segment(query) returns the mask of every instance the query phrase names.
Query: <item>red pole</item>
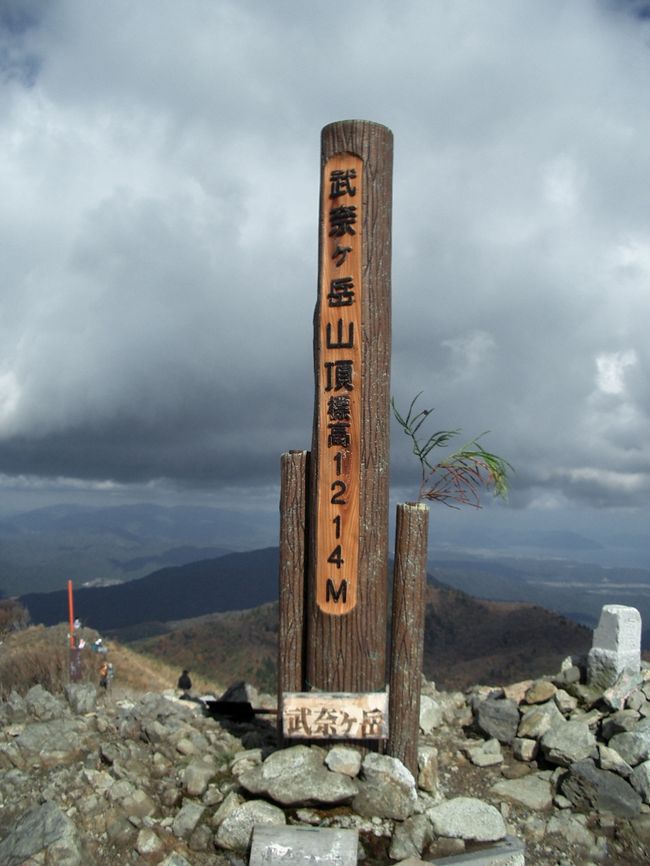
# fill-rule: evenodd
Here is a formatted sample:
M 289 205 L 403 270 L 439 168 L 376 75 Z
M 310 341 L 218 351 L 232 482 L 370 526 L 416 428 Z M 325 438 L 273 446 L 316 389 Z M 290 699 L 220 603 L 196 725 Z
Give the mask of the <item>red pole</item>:
M 74 649 L 75 645 L 74 634 L 74 618 L 73 595 L 72 580 L 68 580 L 68 596 L 69 618 L 69 630 L 70 648 Z

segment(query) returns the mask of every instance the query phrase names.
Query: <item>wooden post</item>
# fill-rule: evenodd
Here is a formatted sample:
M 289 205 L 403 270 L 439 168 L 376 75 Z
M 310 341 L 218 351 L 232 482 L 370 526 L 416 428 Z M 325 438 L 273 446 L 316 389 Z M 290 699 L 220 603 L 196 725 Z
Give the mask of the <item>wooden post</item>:
M 387 748 L 388 755 L 399 758 L 417 779 L 417 752 L 423 648 L 429 509 L 425 504 L 398 504 L 397 513 L 391 636 L 391 660 L 389 702 L 390 727 Z
M 279 639 L 278 644 L 278 719 L 281 726 L 282 712 L 282 697 L 284 692 L 300 692 L 304 687 L 304 616 L 305 592 L 308 483 L 309 455 L 308 451 L 292 451 L 281 455 L 280 530 Z
M 333 123 L 322 130 L 319 253 L 319 288 L 314 327 L 315 405 L 310 472 L 311 521 L 308 560 L 306 686 L 324 691 L 357 693 L 384 690 L 386 674 L 386 630 L 390 357 L 390 284 L 392 180 L 392 133 L 386 127 L 366 121 L 353 120 Z

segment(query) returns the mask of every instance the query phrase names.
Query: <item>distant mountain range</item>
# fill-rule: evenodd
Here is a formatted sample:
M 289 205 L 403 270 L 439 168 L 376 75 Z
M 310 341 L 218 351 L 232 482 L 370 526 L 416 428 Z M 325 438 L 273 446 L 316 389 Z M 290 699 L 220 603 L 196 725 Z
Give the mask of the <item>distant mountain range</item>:
M 111 586 L 78 589 L 74 593 L 75 613 L 84 624 L 101 631 L 106 631 L 140 626 L 150 628 L 152 624 L 196 616 L 217 611 L 237 610 L 253 607 L 278 598 L 278 548 L 268 548 L 249 552 L 228 554 L 215 559 L 209 559 L 159 570 L 143 578 Z M 26 594 L 19 599 L 29 611 L 34 622 L 53 625 L 67 618 L 67 591 L 61 590 L 56 592 Z

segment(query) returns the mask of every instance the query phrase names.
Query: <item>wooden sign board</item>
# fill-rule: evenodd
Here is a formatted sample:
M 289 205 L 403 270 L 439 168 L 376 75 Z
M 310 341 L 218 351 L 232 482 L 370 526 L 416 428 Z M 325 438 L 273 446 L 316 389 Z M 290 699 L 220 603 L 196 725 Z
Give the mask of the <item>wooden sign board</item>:
M 317 492 L 316 559 L 316 603 L 323 613 L 338 615 L 350 612 L 356 606 L 358 559 L 359 555 L 362 351 L 362 198 L 363 160 L 352 153 L 336 153 L 324 163 L 322 183 L 319 292 L 320 322 L 320 349 L 317 402 L 320 463 Z
M 382 740 L 388 738 L 388 692 L 353 693 L 295 692 L 283 694 L 282 703 L 282 731 L 285 738 Z

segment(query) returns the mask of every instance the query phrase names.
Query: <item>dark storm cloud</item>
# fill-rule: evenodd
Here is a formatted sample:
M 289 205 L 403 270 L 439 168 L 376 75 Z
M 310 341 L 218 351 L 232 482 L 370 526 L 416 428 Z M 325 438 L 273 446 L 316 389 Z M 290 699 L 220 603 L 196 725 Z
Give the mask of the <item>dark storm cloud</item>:
M 640 4 L 499 2 L 406 2 L 396 17 L 392 3 L 355 2 L 346 7 L 346 17 L 364 20 L 364 39 L 325 8 L 294 2 L 85 3 L 6 5 L 0 39 L 10 66 L 26 74 L 4 75 L 0 89 L 2 289 L 0 327 L 0 472 L 7 476 L 146 483 L 160 478 L 183 485 L 274 484 L 281 451 L 309 446 L 312 405 L 311 320 L 316 291 L 319 131 L 327 121 L 364 116 L 388 124 L 395 133 L 393 390 L 400 406 L 422 389 L 439 427 L 462 427 L 466 438 L 490 429 L 484 444 L 507 457 L 517 469 L 512 505 L 549 509 L 567 504 L 647 506 L 650 498 L 650 402 L 646 324 L 650 311 L 650 228 L 647 204 L 650 61 L 647 29 Z M 396 486 L 409 486 L 414 465 L 396 430 L 392 476 Z

